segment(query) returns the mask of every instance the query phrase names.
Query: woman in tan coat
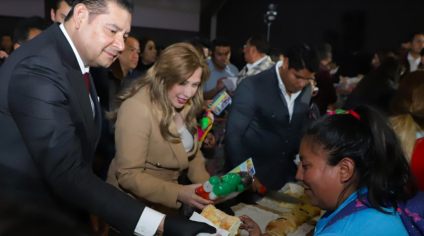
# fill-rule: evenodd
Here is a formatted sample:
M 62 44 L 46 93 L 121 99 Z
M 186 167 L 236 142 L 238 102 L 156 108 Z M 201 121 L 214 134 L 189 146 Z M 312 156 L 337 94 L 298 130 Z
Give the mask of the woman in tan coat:
M 213 202 L 203 199 L 195 194 L 195 189 L 210 178 L 205 168 L 205 160 L 202 156 L 197 134 L 196 113 L 201 108 L 203 101 L 203 86 L 210 73 L 208 66 L 193 46 L 185 43 L 179 43 L 170 46 L 163 51 L 160 57 L 144 77 L 134 82 L 122 95 L 118 96 L 117 110 L 109 114 L 109 118 L 116 121 L 115 139 L 116 143 L 116 155 L 110 166 L 107 182 L 145 203 L 150 207 L 168 214 L 172 213 L 169 208 L 179 208 L 182 202 L 200 209 Z M 188 168 L 188 178 L 195 184 L 182 186 L 177 183 L 180 172 Z

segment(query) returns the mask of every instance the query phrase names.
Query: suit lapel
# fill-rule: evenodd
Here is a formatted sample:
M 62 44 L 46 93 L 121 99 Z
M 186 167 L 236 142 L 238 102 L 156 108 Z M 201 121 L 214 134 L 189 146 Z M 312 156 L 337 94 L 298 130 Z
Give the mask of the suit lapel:
M 78 99 L 79 104 L 83 112 L 83 114 L 86 126 L 87 135 L 91 141 L 95 141 L 94 138 L 94 126 L 93 113 L 89 96 L 86 85 L 84 79 L 84 78 L 80 70 L 74 70 L 70 68 L 68 71 L 67 75 L 69 80 Z
M 301 114 L 304 107 L 304 106 L 301 105 L 305 104 L 307 108 L 308 107 L 310 102 L 311 96 L 308 96 L 308 94 L 311 94 L 311 87 L 309 83 L 302 91 L 301 93 L 295 101 L 294 107 L 292 121 L 295 116 L 297 117 L 300 113 Z

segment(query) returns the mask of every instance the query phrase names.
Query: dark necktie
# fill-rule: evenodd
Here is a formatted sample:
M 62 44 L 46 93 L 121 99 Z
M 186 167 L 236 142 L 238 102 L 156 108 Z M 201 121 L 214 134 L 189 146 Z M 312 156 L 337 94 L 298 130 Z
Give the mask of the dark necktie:
M 90 91 L 89 78 L 89 73 L 84 73 L 84 77 L 85 81 L 88 91 Z

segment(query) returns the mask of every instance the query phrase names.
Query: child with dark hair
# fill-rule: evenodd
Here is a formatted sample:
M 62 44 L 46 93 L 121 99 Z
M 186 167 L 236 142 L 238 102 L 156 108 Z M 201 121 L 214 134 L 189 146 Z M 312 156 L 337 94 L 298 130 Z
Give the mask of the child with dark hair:
M 423 211 L 424 193 L 417 191 L 416 183 L 400 143 L 387 118 L 370 107 L 359 107 L 354 110 L 337 112 L 338 114 L 324 116 L 310 126 L 302 140 L 300 150 L 300 162 L 297 173 L 296 178 L 303 181 L 303 186 L 311 204 L 327 211 L 317 223 L 314 235 L 373 235 L 422 235 L 424 231 Z M 247 223 L 252 223 L 247 219 Z

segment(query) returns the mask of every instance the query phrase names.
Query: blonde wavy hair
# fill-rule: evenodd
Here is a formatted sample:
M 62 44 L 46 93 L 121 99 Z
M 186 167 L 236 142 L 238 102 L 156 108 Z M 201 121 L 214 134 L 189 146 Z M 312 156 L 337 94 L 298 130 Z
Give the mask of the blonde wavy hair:
M 397 92 L 390 104 L 390 110 L 393 116 L 391 118 L 392 125 L 400 140 L 408 161 L 410 162 L 416 142 L 416 132 L 424 132 L 424 71 L 417 71 L 409 74 L 401 81 Z
M 161 54 L 154 64 L 143 77 L 135 81 L 125 90 L 121 94 L 117 96 L 116 106 L 116 110 L 107 114 L 108 118 L 113 121 L 117 121 L 118 111 L 123 102 L 127 99 L 133 97 L 142 87 L 147 87 L 150 95 L 151 101 L 157 105 L 163 113 L 160 122 L 160 128 L 161 134 L 165 140 L 174 143 L 178 143 L 182 141 L 178 134 L 173 134 L 169 129 L 175 109 L 168 98 L 168 91 L 172 89 L 175 85 L 180 84 L 187 80 L 199 67 L 202 70 L 201 81 L 196 93 L 186 104 L 183 109 L 190 109 L 185 118 L 185 124 L 192 135 L 197 134 L 197 125 L 195 121 L 196 113 L 202 108 L 203 102 L 203 85 L 209 77 L 210 71 L 204 59 L 192 45 L 185 43 L 176 43 L 166 48 Z

